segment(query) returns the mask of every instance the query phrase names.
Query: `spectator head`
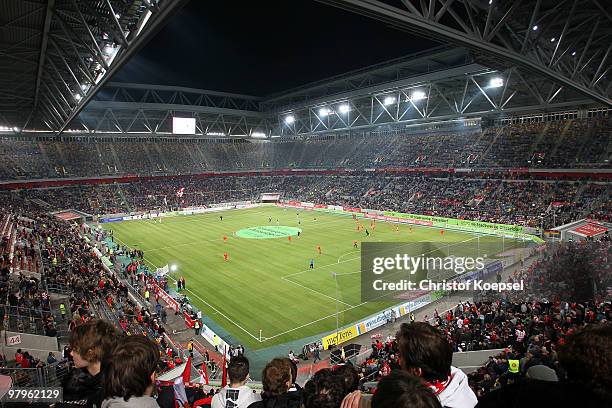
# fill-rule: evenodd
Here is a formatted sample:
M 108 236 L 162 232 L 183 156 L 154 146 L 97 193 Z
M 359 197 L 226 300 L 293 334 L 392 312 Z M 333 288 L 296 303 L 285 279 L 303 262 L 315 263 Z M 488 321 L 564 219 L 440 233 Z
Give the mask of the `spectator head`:
M 343 382 L 345 386 L 345 391 L 347 394 L 357 390 L 359 385 L 359 377 L 357 372 L 353 366 L 349 364 L 342 364 L 334 368 L 334 374 L 342 378 Z
M 419 377 L 416 377 L 404 371 L 396 370 L 389 375 L 384 377 L 379 383 L 375 394 L 372 399 L 372 408 L 442 408 L 438 399 Z
M 122 338 L 112 350 L 112 358 L 106 366 L 104 370 L 104 376 L 105 392 L 106 398 L 122 397 L 126 402 L 132 397 L 140 397 L 144 395 L 151 395 L 155 378 L 155 371 L 158 365 L 160 357 L 158 347 L 154 342 L 143 336 L 135 335 Z
M 303 391 L 303 408 L 339 408 L 346 394 L 343 379 L 339 376 L 335 375 L 331 369 L 321 369 L 305 384 Z
M 76 327 L 72 332 L 70 336 L 70 341 L 71 353 L 76 367 L 86 369 L 94 376 L 100 371 L 102 365 L 106 360 L 110 354 L 118 339 L 119 334 L 115 328 L 108 322 L 101 320 L 93 320 Z
M 268 363 L 264 369 L 262 375 L 263 381 L 263 388 L 266 395 L 271 396 L 279 396 L 287 393 L 292 384 L 291 367 L 290 360 L 287 358 L 275 358 Z
M 590 391 L 607 398 L 612 399 L 612 352 L 612 324 L 607 323 L 588 326 L 567 336 L 563 345 L 559 347 L 559 362 L 566 371 L 568 379 L 584 386 Z
M 415 322 L 410 324 L 405 323 L 401 325 L 400 329 L 396 335 L 398 340 L 401 367 L 414 375 L 421 377 L 428 381 L 446 381 L 450 374 L 450 368 L 452 361 L 452 349 L 450 344 L 444 336 L 439 330 L 425 322 Z
M 230 361 L 228 367 L 228 374 L 231 387 L 243 385 L 248 379 L 250 366 L 249 361 L 246 357 L 242 356 L 234 356 Z

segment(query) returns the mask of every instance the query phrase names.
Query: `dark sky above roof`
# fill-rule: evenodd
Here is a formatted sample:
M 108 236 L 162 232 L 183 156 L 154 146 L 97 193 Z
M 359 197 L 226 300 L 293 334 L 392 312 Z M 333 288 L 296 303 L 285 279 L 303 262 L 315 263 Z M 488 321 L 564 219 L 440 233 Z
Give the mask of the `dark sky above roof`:
M 310 0 L 217 0 L 213 1 L 191 0 L 183 9 L 173 16 L 149 43 L 132 58 L 112 80 L 117 81 L 182 86 L 264 96 L 345 72 L 431 48 L 438 44 L 386 26 L 380 22 Z

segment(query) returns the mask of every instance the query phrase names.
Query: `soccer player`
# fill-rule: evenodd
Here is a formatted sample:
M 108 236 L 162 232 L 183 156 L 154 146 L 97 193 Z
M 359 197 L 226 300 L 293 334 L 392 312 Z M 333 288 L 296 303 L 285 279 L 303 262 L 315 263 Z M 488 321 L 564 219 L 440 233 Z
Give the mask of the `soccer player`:
M 310 259 L 310 269 L 314 269 L 314 259 Z
M 321 246 L 319 245 L 318 244 L 316 248 L 318 253 L 320 256 L 322 252 L 321 250 Z
M 224 242 L 227 242 L 228 238 L 225 234 L 223 238 Z
M 367 228 L 366 227 L 365 232 L 367 237 L 369 237 L 370 234 Z
M 354 240 L 353 242 L 353 246 L 354 248 L 358 248 L 358 245 L 357 240 Z
M 288 237 L 288 241 L 291 242 L 292 238 L 290 234 Z
M 270 216 L 269 218 L 269 223 L 273 222 L 272 221 L 272 219 Z
M 225 262 L 229 261 L 229 254 L 226 252 L 224 252 L 223 257 L 224 257 L 224 261 L 227 261 Z
M 224 216 L 220 215 L 220 221 L 223 221 L 223 217 Z

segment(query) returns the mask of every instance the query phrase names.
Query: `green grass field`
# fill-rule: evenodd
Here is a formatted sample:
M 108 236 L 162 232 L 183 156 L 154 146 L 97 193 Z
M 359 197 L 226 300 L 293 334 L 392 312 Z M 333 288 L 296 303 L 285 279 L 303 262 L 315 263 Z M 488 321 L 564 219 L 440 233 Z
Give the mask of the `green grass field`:
M 256 349 L 275 345 L 334 330 L 336 326 L 336 288 L 332 272 L 337 272 L 339 317 L 340 325 L 348 324 L 391 306 L 388 302 L 361 302 L 360 281 L 360 251 L 353 247 L 353 241 L 394 242 L 417 245 L 419 241 L 469 242 L 476 239 L 476 235 L 446 230 L 442 237 L 438 229 L 401 225 L 398 232 L 394 224 L 378 222 L 370 237 L 366 238 L 364 232 L 357 232 L 355 221 L 349 217 L 318 212 L 300 211 L 300 226 L 297 220 L 297 209 L 283 209 L 271 205 L 254 208 L 196 215 L 166 218 L 160 223 L 144 220 L 105 224 L 104 228 L 114 230 L 115 241 L 144 251 L 147 264 L 152 268 L 168 264 L 177 266 L 177 271 L 172 274 L 174 278 L 185 276 L 187 287 L 187 297 L 209 317 L 246 345 Z M 240 238 L 234 234 L 239 230 L 252 227 L 277 225 L 298 228 L 302 229 L 301 237 L 265 239 Z M 502 240 L 497 237 L 484 236 L 479 238 L 479 247 L 483 253 L 494 254 L 501 252 Z M 504 245 L 506 249 L 519 244 L 506 238 Z M 223 252 L 229 253 L 230 259 L 227 263 L 223 258 Z M 310 259 L 314 259 L 315 270 L 309 269 Z M 322 255 L 317 254 L 316 246 L 321 245 Z M 259 341 L 260 329 L 263 341 Z

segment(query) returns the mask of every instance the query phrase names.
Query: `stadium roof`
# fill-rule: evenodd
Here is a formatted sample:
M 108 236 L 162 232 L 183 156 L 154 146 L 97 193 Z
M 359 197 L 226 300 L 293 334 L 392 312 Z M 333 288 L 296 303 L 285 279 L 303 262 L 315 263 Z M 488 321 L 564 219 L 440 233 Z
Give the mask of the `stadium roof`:
M 455 46 L 414 54 L 261 98 L 215 91 L 166 86 L 112 83 L 95 99 L 70 127 L 83 132 L 154 133 L 168 131 L 168 123 L 174 115 L 196 116 L 200 133 L 248 135 L 262 132 L 268 136 L 312 133 L 407 122 L 447 119 L 575 107 L 611 106 L 612 17 L 599 0 L 519 0 L 512 2 L 493 0 L 387 0 L 316 0 L 379 20 L 402 31 L 413 33 Z M 108 79 L 182 2 L 165 0 L 119 1 L 31 0 L 23 1 L 9 0 L 1 15 L 3 28 L 0 34 L 0 94 L 0 122 L 62 131 Z
M 61 131 L 106 81 L 155 31 L 172 12 L 184 4 L 186 0 L 4 0 L 0 5 L 0 126 L 4 123 L 17 128 L 42 126 Z

